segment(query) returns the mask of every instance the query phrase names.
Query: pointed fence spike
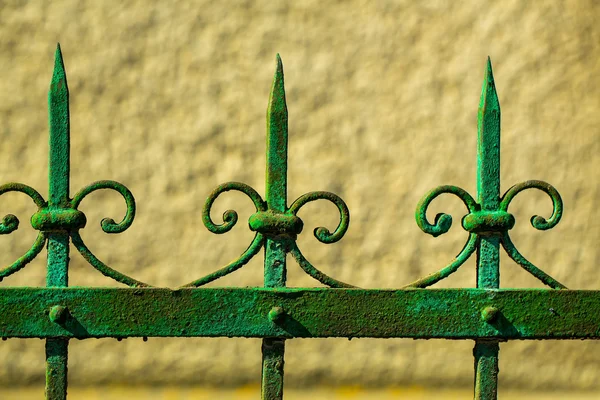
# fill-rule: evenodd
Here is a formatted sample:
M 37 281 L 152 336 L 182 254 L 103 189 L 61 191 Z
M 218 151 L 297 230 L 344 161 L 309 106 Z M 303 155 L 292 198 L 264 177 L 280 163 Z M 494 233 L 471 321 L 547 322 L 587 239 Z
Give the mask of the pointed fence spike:
M 276 70 L 269 98 L 267 113 L 266 200 L 269 211 L 281 213 L 285 212 L 287 207 L 287 161 L 288 139 L 288 115 L 286 103 L 284 84 L 283 67 L 280 55 L 276 54 Z M 272 339 L 264 338 L 262 348 L 262 363 L 261 400 L 281 400 L 283 395 L 285 339 Z M 291 248 L 292 239 L 276 238 L 267 237 L 265 245 L 264 274 L 264 287 L 285 287 L 286 281 L 286 248 Z
M 491 61 L 488 56 L 478 113 L 477 185 L 477 201 L 483 210 L 494 211 L 499 209 L 500 201 L 500 108 L 493 76 Z M 476 340 L 474 351 L 475 361 L 475 400 L 489 400 L 497 398 L 498 375 L 498 361 L 499 347 L 498 342 Z M 477 288 L 494 289 L 499 288 L 500 282 L 499 257 L 500 238 L 492 235 L 480 237 L 480 243 L 477 250 Z
M 486 69 L 479 106 L 478 117 L 478 161 L 477 178 L 478 202 L 484 210 L 495 210 L 499 206 L 500 186 L 500 107 L 494 81 L 490 57 L 488 57 Z
M 49 111 L 49 198 L 48 203 L 51 209 L 67 208 L 69 201 L 69 169 L 70 157 L 69 96 L 66 75 L 60 45 L 57 44 L 53 74 L 48 95 Z M 46 400 L 65 400 L 67 392 L 68 339 L 60 338 L 48 338 L 46 344 Z M 47 287 L 68 287 L 69 233 L 63 232 L 48 232 L 47 283 Z
M 66 83 L 66 74 L 62 54 L 61 48 L 58 42 L 55 52 L 55 58 L 53 74 L 51 82 L 50 90 L 51 94 L 57 95 L 66 92 L 68 95 L 68 89 Z
M 500 111 L 500 108 L 496 90 L 494 80 L 491 62 L 489 55 L 487 59 L 486 71 L 483 84 L 479 107 L 481 109 L 491 110 L 495 110 Z
M 287 164 L 288 130 L 288 114 L 286 102 L 284 83 L 283 65 L 279 53 L 276 56 L 276 70 L 270 94 L 267 115 L 267 158 L 266 181 L 266 198 L 269 208 L 284 212 L 286 207 L 287 187 Z
M 49 111 L 50 139 L 49 176 L 49 206 L 56 206 L 65 205 L 68 201 L 69 191 L 70 133 L 69 108 L 69 94 L 65 69 L 60 44 L 57 44 L 53 74 L 48 95 Z
M 500 108 L 493 77 L 491 62 L 488 56 L 478 115 L 478 137 L 477 160 L 477 200 L 482 210 L 495 211 L 499 209 L 500 203 Z M 493 237 L 482 237 L 478 251 L 477 286 L 481 288 L 499 288 L 499 238 Z

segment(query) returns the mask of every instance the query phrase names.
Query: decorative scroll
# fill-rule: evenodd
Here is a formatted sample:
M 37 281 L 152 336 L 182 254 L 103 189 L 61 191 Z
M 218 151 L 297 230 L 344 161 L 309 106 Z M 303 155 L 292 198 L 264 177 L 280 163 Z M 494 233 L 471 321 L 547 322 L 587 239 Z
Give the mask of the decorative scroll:
M 441 186 L 430 191 L 419 203 L 415 214 L 418 226 L 425 232 L 435 237 L 448 232 L 452 223 L 452 216 L 443 213 L 437 214 L 432 225 L 425 216 L 428 207 L 432 200 L 443 193 L 451 193 L 457 195 L 465 204 L 470 213 L 463 218 L 463 228 L 470 232 L 469 239 L 457 257 L 447 266 L 438 271 L 405 286 L 422 288 L 430 286 L 447 277 L 458 270 L 475 251 L 478 245 L 478 236 L 483 235 L 499 235 L 502 246 L 511 259 L 546 285 L 555 289 L 567 289 L 564 285 L 552 278 L 530 262 L 517 250 L 510 238 L 507 227 L 502 225 L 503 219 L 510 203 L 517 194 L 525 189 L 534 188 L 541 190 L 549 195 L 553 203 L 553 212 L 549 219 L 536 215 L 531 218 L 531 225 L 538 230 L 545 230 L 550 229 L 557 225 L 561 218 L 563 207 L 562 200 L 557 190 L 551 185 L 545 182 L 532 180 L 511 187 L 503 196 L 497 213 L 491 212 L 482 215 L 479 206 L 465 190 L 452 186 Z M 473 226 L 466 223 L 469 215 L 473 221 L 480 217 L 486 217 L 489 230 L 478 230 L 483 226 Z
M 295 244 L 290 252 L 299 265 L 305 272 L 316 280 L 327 286 L 334 288 L 351 288 L 355 286 L 342 282 L 330 277 L 319 270 L 312 265 L 304 256 Z
M 430 274 L 404 287 L 405 288 L 424 288 L 430 286 L 447 277 L 458 270 L 477 249 L 478 241 L 477 235 L 471 233 L 463 248 L 451 263 L 440 270 Z
M 77 193 L 70 203 L 68 207 L 58 208 L 49 208 L 48 204 L 36 190 L 26 185 L 15 183 L 10 183 L 0 186 L 0 195 L 7 192 L 16 191 L 24 193 L 31 197 L 38 208 L 38 212 L 32 216 L 31 221 L 33 227 L 40 231 L 33 245 L 25 254 L 10 265 L 0 270 L 0 280 L 22 269 L 40 253 L 44 246 L 49 232 L 67 232 L 71 237 L 74 245 L 80 253 L 90 264 L 104 275 L 129 286 L 142 287 L 150 286 L 129 277 L 109 267 L 99 260 L 86 246 L 78 232 L 87 222 L 84 214 L 80 212 L 77 208 L 85 196 L 97 190 L 104 189 L 112 189 L 122 194 L 126 202 L 127 210 L 126 215 L 118 225 L 112 218 L 106 218 L 101 221 L 102 230 L 107 233 L 121 233 L 131 226 L 135 215 L 135 202 L 132 194 L 125 186 L 117 182 L 105 180 L 92 183 Z M 19 221 L 16 216 L 9 214 L 4 217 L 0 226 L 0 234 L 8 234 L 18 229 Z
M 332 234 L 326 227 L 319 227 L 314 229 L 314 236 L 321 242 L 327 244 L 334 243 L 340 240 L 345 234 L 348 229 L 350 218 L 349 209 L 343 200 L 338 196 L 332 193 L 323 191 L 315 191 L 303 195 L 293 202 L 288 211 L 294 215 L 296 215 L 300 208 L 307 203 L 321 199 L 330 201 L 337 207 L 340 213 L 340 221 L 334 232 Z
M 307 203 L 321 199 L 330 201 L 337 207 L 340 213 L 340 221 L 333 233 L 324 227 L 318 227 L 314 229 L 314 236 L 321 242 L 326 244 L 338 242 L 347 231 L 350 217 L 348 207 L 340 197 L 332 193 L 323 191 L 311 192 L 301 196 L 283 213 L 273 212 L 259 194 L 254 189 L 247 185 L 239 182 L 228 182 L 217 187 L 207 198 L 202 213 L 202 220 L 209 231 L 218 234 L 229 232 L 238 221 L 238 213 L 233 210 L 226 210 L 223 214 L 223 224 L 216 224 L 210 216 L 211 209 L 217 197 L 226 191 L 238 191 L 247 195 L 255 205 L 256 213 L 249 218 L 250 229 L 256 232 L 254 239 L 245 251 L 238 258 L 216 271 L 185 285 L 181 287 L 200 287 L 238 270 L 248 263 L 260 250 L 264 246 L 266 237 L 283 236 L 294 241 L 297 234 L 302 231 L 303 223 L 296 215 L 300 208 Z M 294 242 L 287 250 L 307 274 L 327 286 L 337 288 L 353 286 L 329 277 L 311 264 L 304 256 Z
M 311 264 L 300 251 L 296 243 L 296 238 L 303 228 L 303 221 L 296 215 L 301 207 L 307 203 L 321 199 L 331 201 L 340 211 L 340 222 L 333 232 L 324 227 L 317 227 L 314 231 L 315 238 L 323 243 L 328 244 L 338 242 L 347 231 L 350 219 L 348 207 L 341 198 L 332 193 L 322 191 L 312 192 L 302 195 L 287 208 L 286 202 L 287 188 L 287 142 L 288 138 L 287 123 L 288 116 L 283 79 L 283 69 L 280 57 L 277 54 L 277 66 L 267 110 L 267 142 L 266 201 L 250 186 L 237 182 L 231 182 L 218 186 L 207 198 L 202 213 L 202 220 L 209 231 L 218 234 L 229 232 L 238 221 L 238 214 L 233 210 L 224 211 L 222 224 L 215 224 L 210 215 L 211 207 L 218 196 L 227 191 L 235 190 L 246 194 L 254 204 L 256 211 L 249 219 L 249 228 L 256 233 L 255 238 L 245 252 L 238 258 L 219 270 L 185 285 L 183 287 L 199 287 L 220 278 L 241 268 L 264 247 L 265 251 L 265 287 L 285 286 L 285 255 L 290 253 L 306 273 L 325 285 L 336 288 L 352 286 L 329 277 Z
M 30 249 L 24 255 L 20 257 L 14 262 L 8 266 L 0 269 L 0 281 L 4 278 L 9 276 L 25 267 L 30 262 L 41 252 L 45 243 L 45 236 L 43 232 L 40 232 Z M 46 203 L 42 196 L 36 190 L 29 186 L 18 183 L 9 183 L 0 186 L 0 195 L 9 192 L 20 192 L 25 194 L 30 197 L 38 208 L 38 210 L 45 207 Z M 0 235 L 9 234 L 18 229 L 19 223 L 20 222 L 16 216 L 12 214 L 5 215 L 0 223 Z
M 122 233 L 132 225 L 137 207 L 131 191 L 118 182 L 105 180 L 89 184 L 70 198 L 70 142 L 69 93 L 61 51 L 58 45 L 48 99 L 50 128 L 49 189 L 47 202 L 34 188 L 18 183 L 0 185 L 0 193 L 22 192 L 32 199 L 38 210 L 31 218 L 31 224 L 39 233 L 30 249 L 13 263 L 0 269 L 0 281 L 25 267 L 48 245 L 46 288 L 3 288 L 0 292 L 0 337 L 46 338 L 46 399 L 55 400 L 66 399 L 68 347 L 70 338 L 114 337 L 119 340 L 131 336 L 262 337 L 261 399 L 282 399 L 285 340 L 302 337 L 342 337 L 474 339 L 475 399 L 497 399 L 499 341 L 518 339 L 599 339 L 600 292 L 543 290 L 500 290 L 500 247 L 513 261 L 553 290 L 567 288 L 526 259 L 517 249 L 508 235 L 516 220 L 507 210 L 517 194 L 528 189 L 541 190 L 551 198 L 554 210 L 549 218 L 533 215 L 530 223 L 538 230 L 552 229 L 560 221 L 564 207 L 558 191 L 548 183 L 532 180 L 514 186 L 500 196 L 500 108 L 489 58 L 478 112 L 477 198 L 457 186 L 441 186 L 428 192 L 417 205 L 416 220 L 422 231 L 435 237 L 449 232 L 453 217 L 440 212 L 431 223 L 426 216 L 431 202 L 444 193 L 456 195 L 468 209 L 460 224 L 469 234 L 464 247 L 448 265 L 398 290 L 363 290 L 330 277 L 309 262 L 297 246 L 297 237 L 305 225 L 297 214 L 305 204 L 321 199 L 332 202 L 341 214 L 336 228 L 317 227 L 313 233 L 317 240 L 328 245 L 342 239 L 351 222 L 348 207 L 340 197 L 330 192 L 310 192 L 287 204 L 288 113 L 285 96 L 282 64 L 279 54 L 267 111 L 266 181 L 264 199 L 250 186 L 235 181 L 220 185 L 208 197 L 202 210 L 202 221 L 209 231 L 219 235 L 229 232 L 239 220 L 236 210 L 224 211 L 221 224 L 211 219 L 211 207 L 223 192 L 238 191 L 247 195 L 256 207 L 247 224 L 256 234 L 247 249 L 235 260 L 213 272 L 189 283 L 184 287 L 200 287 L 232 273 L 244 266 L 264 248 L 264 288 L 227 288 L 211 290 L 68 288 L 69 240 L 91 266 L 109 278 L 134 288 L 150 287 L 100 262 L 85 244 L 80 234 L 88 219 L 78 208 L 87 195 L 102 189 L 116 190 L 124 199 L 127 210 L 120 223 L 108 217 L 99 222 L 104 233 Z M 477 251 L 477 289 L 422 290 L 455 273 Z M 304 272 L 329 288 L 286 288 L 287 256 L 291 255 Z M 0 220 L 0 235 L 16 231 L 20 220 L 10 213 Z
M 69 120 L 69 95 L 65 70 L 60 46 L 56 46 L 55 63 L 49 94 L 50 131 L 49 184 L 49 201 L 45 200 L 35 189 L 21 183 L 10 183 L 0 186 L 0 195 L 11 191 L 24 193 L 33 200 L 38 209 L 31 219 L 31 224 L 39 233 L 33 245 L 25 254 L 10 265 L 0 270 L 0 280 L 22 269 L 40 253 L 45 243 L 49 242 L 49 277 L 48 281 L 51 286 L 66 286 L 67 278 L 66 271 L 67 253 L 61 254 L 68 248 L 50 249 L 50 242 L 62 243 L 65 234 L 72 239 L 74 246 L 89 263 L 104 275 L 129 286 L 138 287 L 148 287 L 149 285 L 129 277 L 109 267 L 97 258 L 84 243 L 78 230 L 86 226 L 87 218 L 78 208 L 82 200 L 94 191 L 102 189 L 112 189 L 121 194 L 126 202 L 127 212 L 122 221 L 117 224 L 112 218 L 106 218 L 101 221 L 101 229 L 107 233 L 120 233 L 131 227 L 135 214 L 135 201 L 131 192 L 122 184 L 114 181 L 106 180 L 95 182 L 80 190 L 71 200 L 68 196 L 70 167 L 69 160 L 70 135 Z M 19 221 L 15 215 L 7 214 L 0 223 L 0 234 L 8 234 L 18 229 Z M 55 257 L 60 261 L 56 264 Z
M 123 185 L 115 181 L 104 180 L 95 182 L 85 187 L 78 192 L 71 201 L 71 208 L 76 209 L 85 197 L 95 191 L 102 189 L 111 189 L 121 194 L 125 201 L 127 210 L 125 216 L 121 222 L 117 224 L 112 218 L 104 218 L 101 222 L 101 228 L 106 233 L 121 233 L 130 227 L 135 216 L 136 207 L 134 198 L 131 192 Z
M 500 109 L 492 73 L 491 64 L 489 58 L 482 91 L 478 117 L 478 164 L 477 175 L 478 200 L 476 201 L 464 190 L 455 186 L 441 186 L 432 190 L 421 199 L 416 210 L 416 221 L 421 230 L 435 237 L 448 232 L 452 223 L 452 216 L 445 214 L 437 214 L 432 225 L 426 218 L 427 208 L 434 199 L 443 193 L 453 194 L 460 198 L 466 206 L 469 213 L 462 220 L 462 227 L 470 233 L 466 244 L 457 257 L 447 266 L 406 286 L 422 288 L 430 286 L 453 273 L 476 251 L 480 251 L 485 245 L 485 255 L 478 257 L 478 287 L 494 288 L 499 286 L 498 261 L 498 251 L 500 244 L 511 259 L 546 285 L 554 289 L 566 289 L 566 287 L 534 265 L 521 255 L 512 242 L 508 233 L 515 223 L 514 216 L 508 212 L 508 207 L 516 195 L 525 189 L 538 189 L 549 195 L 553 204 L 553 212 L 549 219 L 536 215 L 531 218 L 531 225 L 538 230 L 552 229 L 561 219 L 563 208 L 562 200 L 557 190 L 551 185 L 543 181 L 531 180 L 513 186 L 500 198 L 499 194 L 500 182 L 500 155 L 499 151 L 500 139 Z
M 211 209 L 217 197 L 223 193 L 229 191 L 238 191 L 247 195 L 252 201 L 257 211 L 265 211 L 267 208 L 266 204 L 258 193 L 252 188 L 244 183 L 236 182 L 228 182 L 217 187 L 207 198 L 202 211 L 202 220 L 207 229 L 213 233 L 218 234 L 229 232 L 238 221 L 238 215 L 236 211 L 232 210 L 228 210 L 223 213 L 223 224 L 215 224 L 210 215 Z M 200 287 L 225 276 L 239 269 L 249 262 L 260 250 L 264 244 L 264 236 L 257 232 L 252 242 L 244 253 L 224 267 L 208 275 L 182 286 L 185 287 Z
M 302 232 L 304 224 L 297 214 L 305 204 L 320 199 L 330 201 L 339 209 L 340 220 L 333 232 L 323 226 L 315 228 L 313 234 L 321 243 L 330 244 L 339 241 L 348 229 L 350 218 L 348 207 L 340 197 L 330 192 L 318 191 L 304 194 L 287 206 L 287 186 L 288 114 L 285 96 L 282 62 L 278 54 L 276 70 L 267 110 L 267 159 L 265 200 L 256 190 L 241 182 L 230 182 L 219 186 L 208 196 L 202 211 L 202 221 L 209 231 L 218 234 L 229 232 L 238 222 L 238 213 L 230 209 L 223 213 L 223 223 L 215 223 L 209 214 L 216 199 L 224 192 L 238 191 L 247 195 L 254 205 L 256 211 L 248 220 L 249 228 L 256 233 L 248 248 L 236 259 L 214 272 L 187 284 L 186 287 L 199 287 L 232 273 L 247 264 L 261 249 L 265 249 L 265 278 L 269 287 L 285 286 L 285 256 L 289 253 L 306 273 L 326 286 L 338 288 L 352 286 L 328 276 L 311 264 L 297 247 L 296 236 Z M 496 254 L 500 245 L 512 260 L 545 284 L 556 289 L 566 288 L 530 262 L 517 250 L 508 233 L 515 223 L 514 217 L 508 212 L 508 207 L 517 194 L 526 189 L 538 189 L 549 195 L 553 204 L 553 214 L 547 219 L 537 215 L 532 217 L 531 224 L 538 230 L 552 229 L 560 220 L 563 209 L 562 200 L 557 190 L 548 183 L 532 180 L 513 186 L 501 198 L 499 194 L 499 171 L 500 109 L 490 64 L 488 59 L 478 116 L 478 159 L 477 200 L 464 190 L 455 186 L 441 186 L 432 190 L 419 202 L 416 212 L 417 225 L 426 233 L 437 236 L 448 232 L 452 224 L 452 216 L 443 213 L 437 214 L 432 224 L 426 217 L 428 207 L 433 200 L 445 193 L 456 195 L 466 206 L 468 213 L 462 220 L 462 227 L 470 233 L 464 247 L 452 261 L 443 268 L 406 286 L 418 288 L 428 287 L 445 278 L 459 269 L 473 253 L 485 247 L 487 254 Z M 140 287 L 149 286 L 111 268 L 97 258 L 84 243 L 78 231 L 86 225 L 86 216 L 77 209 L 85 197 L 99 189 L 110 189 L 120 193 L 126 204 L 127 212 L 120 222 L 107 217 L 101 221 L 101 229 L 107 233 L 121 233 L 130 227 L 135 216 L 135 200 L 129 189 L 115 181 L 104 180 L 89 184 L 69 199 L 69 149 L 70 145 L 69 95 L 61 48 L 57 47 L 54 70 L 49 95 L 50 129 L 50 154 L 49 201 L 45 200 L 35 189 L 23 184 L 11 183 L 0 186 L 0 195 L 9 192 L 20 192 L 30 196 L 38 210 L 31 218 L 31 224 L 39 233 L 31 248 L 14 262 L 0 270 L 0 280 L 22 269 L 40 253 L 46 243 L 60 243 L 66 233 L 76 249 L 93 267 L 106 276 L 129 286 Z M 479 287 L 496 287 L 498 283 L 497 262 L 480 262 L 478 266 Z M 9 234 L 19 227 L 19 219 L 9 213 L 0 222 L 0 234 Z M 66 265 L 55 270 L 52 287 L 66 285 Z
M 111 189 L 116 191 L 121 194 L 125 201 L 127 210 L 125 215 L 121 222 L 117 223 L 111 218 L 105 218 L 101 220 L 101 228 L 105 233 L 114 234 L 123 232 L 130 227 L 135 216 L 136 207 L 134 198 L 131 192 L 123 185 L 115 181 L 105 180 L 95 182 L 85 187 L 78 192 L 71 201 L 71 207 L 76 210 L 83 199 L 88 195 L 95 191 L 102 189 Z M 71 231 L 72 243 L 87 262 L 104 275 L 126 285 L 136 287 L 151 287 L 148 284 L 138 281 L 119 272 L 109 267 L 97 258 L 84 243 L 78 231 Z
M 422 198 L 417 207 L 417 210 L 415 214 L 418 226 L 426 233 L 430 234 L 435 237 L 448 232 L 452 224 L 452 218 L 450 215 L 442 213 L 437 214 L 434 221 L 434 224 L 429 223 L 426 216 L 427 209 L 433 200 L 442 194 L 446 193 L 453 194 L 462 200 L 470 213 L 473 213 L 479 210 L 479 206 L 471 196 L 464 190 L 455 186 L 446 185 L 435 188 Z

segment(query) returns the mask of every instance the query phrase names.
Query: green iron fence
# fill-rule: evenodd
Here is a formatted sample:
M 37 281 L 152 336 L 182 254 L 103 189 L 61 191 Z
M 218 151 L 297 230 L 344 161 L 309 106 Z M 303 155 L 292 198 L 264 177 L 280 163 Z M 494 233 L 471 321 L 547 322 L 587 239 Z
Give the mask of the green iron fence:
M 333 232 L 323 227 L 315 228 L 314 235 L 321 243 L 333 243 L 341 239 L 349 227 L 349 211 L 343 200 L 331 192 L 309 192 L 287 205 L 287 115 L 282 64 L 279 55 L 267 112 L 267 159 L 265 200 L 252 188 L 236 181 L 220 185 L 209 195 L 202 212 L 203 223 L 212 233 L 227 233 L 239 220 L 236 211 L 228 210 L 223 215 L 223 223 L 217 225 L 210 217 L 211 206 L 221 193 L 233 190 L 247 194 L 257 210 L 249 219 L 249 228 L 256 233 L 252 242 L 239 258 L 213 273 L 175 289 L 155 288 L 108 267 L 87 248 L 78 231 L 86 225 L 86 216 L 77 209 L 83 198 L 99 189 L 113 189 L 123 196 L 128 210 L 120 223 L 106 217 L 100 224 L 105 233 L 121 233 L 132 224 L 136 209 L 133 195 L 124 185 L 113 181 L 98 181 L 83 188 L 71 198 L 69 184 L 69 95 L 61 51 L 57 48 L 49 96 L 50 149 L 49 160 L 49 193 L 47 202 L 34 188 L 14 182 L 0 186 L 0 194 L 16 190 L 29 196 L 38 208 L 30 223 L 39 233 L 32 247 L 14 263 L 0 270 L 0 280 L 22 269 L 48 245 L 47 287 L 0 287 L 0 337 L 46 338 L 46 400 L 66 399 L 68 346 L 70 338 L 183 337 L 262 337 L 262 399 L 269 400 L 282 399 L 283 389 L 285 341 L 293 338 L 354 337 L 428 339 L 433 338 L 474 340 L 475 375 L 474 399 L 497 399 L 499 342 L 517 339 L 600 339 L 600 291 L 570 290 L 525 259 L 514 246 L 508 233 L 516 221 L 507 209 L 516 194 L 532 187 L 550 195 L 554 209 L 549 219 L 536 215 L 530 220 L 534 228 L 542 230 L 553 228 L 562 216 L 562 200 L 556 189 L 543 181 L 528 181 L 514 186 L 500 196 L 500 110 L 489 59 L 487 63 L 478 116 L 477 198 L 455 186 L 439 186 L 425 195 L 416 208 L 416 222 L 424 232 L 436 236 L 447 233 L 453 221 L 448 214 L 438 214 L 432 224 L 425 215 L 429 205 L 437 196 L 449 192 L 462 200 L 468 211 L 461 224 L 468 233 L 466 244 L 455 259 L 442 269 L 397 290 L 361 289 L 327 276 L 306 259 L 295 242 L 304 225 L 297 213 L 304 204 L 324 198 L 337 206 L 341 221 Z M 68 287 L 69 241 L 82 256 L 101 273 L 129 287 L 125 288 Z M 241 268 L 264 247 L 264 288 L 198 288 Z M 499 289 L 499 262 L 500 246 L 509 257 L 551 289 Z M 475 252 L 477 259 L 477 288 L 468 289 L 425 289 L 456 271 Z M 307 274 L 328 287 L 324 288 L 286 288 L 286 256 L 289 252 Z M 9 234 L 18 228 L 19 220 L 9 213 L 0 223 L 0 234 Z

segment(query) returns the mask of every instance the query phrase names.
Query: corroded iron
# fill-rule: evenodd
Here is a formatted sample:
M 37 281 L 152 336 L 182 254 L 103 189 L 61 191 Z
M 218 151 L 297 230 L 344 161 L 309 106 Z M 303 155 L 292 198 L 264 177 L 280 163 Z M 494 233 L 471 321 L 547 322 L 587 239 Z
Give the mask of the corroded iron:
M 388 290 L 348 288 L 339 289 L 321 288 L 191 288 L 172 289 L 162 288 L 18 288 L 0 289 L 0 335 L 6 337 L 43 338 L 168 337 L 244 337 L 281 339 L 343 337 L 348 338 L 480 339 L 499 341 L 551 339 L 598 339 L 600 335 L 600 291 L 530 289 L 410 289 Z M 60 315 L 56 307 L 64 307 L 60 321 L 53 319 Z
M 452 216 L 441 213 L 430 223 L 425 215 L 431 202 L 445 192 L 459 197 L 468 209 L 461 226 L 468 232 L 468 239 L 456 258 L 445 267 L 398 290 L 361 289 L 327 276 L 308 261 L 295 243 L 305 224 L 297 214 L 306 203 L 322 199 L 337 206 L 341 219 L 333 232 L 322 226 L 313 231 L 317 240 L 325 244 L 338 242 L 348 230 L 350 215 L 344 200 L 331 192 L 316 191 L 305 194 L 287 205 L 288 118 L 282 64 L 279 54 L 267 110 L 267 154 L 265 198 L 245 183 L 229 182 L 218 186 L 206 199 L 201 217 L 208 230 L 219 235 L 228 232 L 239 221 L 236 211 L 225 210 L 222 223 L 214 223 L 210 212 L 216 198 L 227 191 L 238 191 L 247 195 L 257 210 L 248 220 L 249 229 L 256 234 L 247 249 L 234 261 L 175 290 L 153 287 L 108 267 L 91 252 L 78 233 L 88 221 L 78 207 L 85 197 L 97 190 L 112 189 L 121 194 L 128 208 L 121 223 L 107 217 L 99 224 L 105 233 L 121 233 L 132 224 L 136 209 L 133 194 L 121 183 L 106 180 L 92 183 L 69 198 L 69 91 L 61 52 L 58 46 L 49 94 L 50 151 L 48 202 L 34 189 L 18 182 L 0 185 L 0 194 L 13 191 L 30 196 L 37 208 L 30 222 L 39 233 L 30 250 L 10 265 L 0 269 L 0 281 L 23 268 L 48 245 L 47 288 L 0 288 L 0 337 L 46 338 L 46 399 L 66 399 L 68 346 L 69 339 L 147 337 L 262 337 L 262 399 L 275 400 L 283 398 L 285 341 L 293 338 L 354 337 L 428 339 L 433 338 L 474 340 L 475 400 L 497 399 L 499 341 L 521 339 L 600 339 L 600 291 L 529 289 L 500 289 L 500 247 L 522 267 L 552 289 L 567 288 L 527 260 L 518 251 L 508 236 L 516 221 L 507 209 L 516 195 L 525 189 L 538 189 L 550 195 L 554 210 L 548 219 L 535 215 L 530 222 L 538 230 L 551 229 L 561 220 L 563 207 L 560 195 L 549 183 L 532 180 L 513 186 L 500 197 L 500 109 L 489 59 L 487 64 L 478 115 L 477 198 L 456 186 L 440 186 L 427 193 L 417 205 L 416 222 L 425 233 L 438 236 L 450 231 Z M 129 288 L 68 288 L 69 243 L 98 271 Z M 247 263 L 264 248 L 264 288 L 200 288 L 247 265 Z M 476 289 L 424 289 L 456 272 L 474 252 L 477 256 Z M 287 254 L 291 255 L 302 269 L 327 288 L 286 288 Z M 0 222 L 0 234 L 9 234 L 19 227 L 19 219 L 10 213 Z
M 469 234 L 469 239 L 463 249 L 452 263 L 440 270 L 407 286 L 423 288 L 433 284 L 453 273 L 475 252 L 477 253 L 477 287 L 485 289 L 498 289 L 500 285 L 500 246 L 503 246 L 510 258 L 545 284 L 555 289 L 565 289 L 566 287 L 533 265 L 520 254 L 510 240 L 508 232 L 515 224 L 515 217 L 508 212 L 508 206 L 516 194 L 525 189 L 534 188 L 544 191 L 551 197 L 553 204 L 553 213 L 549 220 L 535 215 L 530 222 L 537 229 L 550 229 L 558 223 L 562 215 L 562 200 L 557 190 L 549 184 L 541 181 L 529 181 L 513 186 L 500 198 L 500 107 L 493 77 L 491 62 L 488 57 L 478 114 L 477 189 L 477 202 L 462 188 L 451 186 L 442 186 L 434 189 L 423 198 L 417 207 L 416 214 L 417 223 L 424 232 L 437 236 L 447 232 L 452 224 L 452 217 L 446 214 L 437 214 L 433 225 L 427 221 L 426 210 L 432 200 L 444 192 L 454 194 L 464 202 L 469 212 L 462 220 L 462 226 Z M 476 339 L 474 348 L 475 364 L 475 393 L 474 398 L 484 400 L 497 398 L 498 361 L 499 346 L 498 341 Z M 487 322 L 494 321 L 499 310 L 495 307 L 487 307 L 482 312 L 483 319 Z

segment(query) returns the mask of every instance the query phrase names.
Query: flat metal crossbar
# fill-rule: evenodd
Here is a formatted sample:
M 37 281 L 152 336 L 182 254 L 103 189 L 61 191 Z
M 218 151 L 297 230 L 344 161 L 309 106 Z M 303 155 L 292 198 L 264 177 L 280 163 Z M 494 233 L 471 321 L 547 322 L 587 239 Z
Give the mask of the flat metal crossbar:
M 460 224 L 469 234 L 463 249 L 448 265 L 397 290 L 362 289 L 327 276 L 307 260 L 295 242 L 304 225 L 297 213 L 305 203 L 327 199 L 339 209 L 340 220 L 333 232 L 324 227 L 315 228 L 314 235 L 321 243 L 337 243 L 349 228 L 350 214 L 345 202 L 334 193 L 319 191 L 304 194 L 288 205 L 287 188 L 288 119 L 281 58 L 277 55 L 276 70 L 267 110 L 267 154 L 265 199 L 250 186 L 237 182 L 224 183 L 209 194 L 202 212 L 203 223 L 212 233 L 225 234 L 236 224 L 239 215 L 233 210 L 225 211 L 222 223 L 215 223 L 209 214 L 216 198 L 226 191 L 241 191 L 253 201 L 256 211 L 247 222 L 256 235 L 244 253 L 226 266 L 176 289 L 157 288 L 116 271 L 97 258 L 84 243 L 78 231 L 86 226 L 86 216 L 77 208 L 84 198 L 96 190 L 110 189 L 122 194 L 128 210 L 120 223 L 106 217 L 100 224 L 105 233 L 121 233 L 132 225 L 136 208 L 133 194 L 121 183 L 105 180 L 92 183 L 70 197 L 70 163 L 69 94 L 61 50 L 58 45 L 49 93 L 50 148 L 48 201 L 32 187 L 17 182 L 0 185 L 0 194 L 13 191 L 25 193 L 38 207 L 30 222 L 39 233 L 31 248 L 12 264 L 0 269 L 0 281 L 23 268 L 48 245 L 47 287 L 0 287 L 0 336 L 4 338 L 46 338 L 46 400 L 65 400 L 67 395 L 68 346 L 70 338 L 183 337 L 262 337 L 262 358 L 261 399 L 269 400 L 283 399 L 285 341 L 290 339 L 337 337 L 355 338 L 474 339 L 475 374 L 474 395 L 475 400 L 497 399 L 499 342 L 518 339 L 600 339 L 600 291 L 567 290 L 565 286 L 521 256 L 508 235 L 516 220 L 507 210 L 514 197 L 523 190 L 536 189 L 548 194 L 554 207 L 550 217 L 533 216 L 531 223 L 538 231 L 552 228 L 561 220 L 563 205 L 558 191 L 548 183 L 532 180 L 515 185 L 500 195 L 500 109 L 489 58 L 486 67 L 478 115 L 477 192 L 475 198 L 457 186 L 440 186 L 427 193 L 416 206 L 416 224 L 426 233 L 436 236 L 449 232 L 453 217 L 439 213 L 431 223 L 426 216 L 428 205 L 441 194 L 455 194 L 468 209 Z M 128 287 L 118 288 L 67 287 L 70 244 L 98 271 Z M 200 288 L 239 269 L 263 249 L 264 253 L 264 288 Z M 499 289 L 500 247 L 514 261 L 550 288 L 546 289 Z M 477 286 L 470 289 L 426 289 L 459 269 L 474 252 L 477 258 Z M 322 288 L 286 288 L 286 254 L 290 254 L 307 274 L 328 287 Z M 9 213 L 0 222 L 0 235 L 16 231 L 20 221 Z
M 600 307 L 600 293 L 596 291 L 556 291 L 540 289 L 527 290 L 435 289 L 380 290 L 315 288 L 311 289 L 226 288 L 182 289 L 145 288 L 136 290 L 119 288 L 8 288 L 0 292 L 3 318 L 0 322 L 0 331 L 7 336 L 25 338 L 43 338 L 64 337 L 80 339 L 110 337 L 267 337 L 284 339 L 340 337 L 353 338 L 369 337 L 373 338 L 456 339 L 491 339 L 504 341 L 511 339 L 586 339 L 598 337 L 600 330 L 598 311 Z M 68 304 L 68 310 L 59 321 L 48 318 L 49 311 L 57 304 Z M 500 309 L 492 319 L 486 313 L 493 307 Z M 273 307 L 286 311 L 280 315 L 272 315 Z

